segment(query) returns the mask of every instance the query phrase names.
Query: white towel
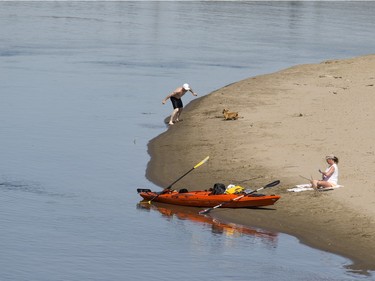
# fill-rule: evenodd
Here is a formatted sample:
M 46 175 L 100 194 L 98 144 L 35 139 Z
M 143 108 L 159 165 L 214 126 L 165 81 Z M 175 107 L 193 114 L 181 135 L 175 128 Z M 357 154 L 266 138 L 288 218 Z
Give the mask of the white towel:
M 327 191 L 336 189 L 341 187 L 345 187 L 342 185 L 337 185 L 332 187 L 322 188 L 318 189 L 318 191 Z
M 297 185 L 293 188 L 287 189 L 287 191 L 294 192 L 300 192 L 310 190 L 315 190 L 313 189 L 311 184 L 298 184 L 300 185 Z
M 294 192 L 299 192 L 311 190 L 315 190 L 314 189 L 311 184 L 299 184 L 292 188 L 288 189 L 287 190 L 287 191 Z M 319 191 L 326 191 L 333 190 L 344 186 L 341 185 L 337 185 L 333 187 L 321 188 L 317 190 Z

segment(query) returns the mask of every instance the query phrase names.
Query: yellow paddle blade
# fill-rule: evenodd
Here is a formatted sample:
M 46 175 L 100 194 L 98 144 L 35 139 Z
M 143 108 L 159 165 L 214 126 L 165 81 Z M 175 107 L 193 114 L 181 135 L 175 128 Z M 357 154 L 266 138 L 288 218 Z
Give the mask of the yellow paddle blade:
M 209 158 L 209 156 L 208 156 L 200 162 L 196 165 L 195 164 L 194 169 L 197 168 L 206 162 Z

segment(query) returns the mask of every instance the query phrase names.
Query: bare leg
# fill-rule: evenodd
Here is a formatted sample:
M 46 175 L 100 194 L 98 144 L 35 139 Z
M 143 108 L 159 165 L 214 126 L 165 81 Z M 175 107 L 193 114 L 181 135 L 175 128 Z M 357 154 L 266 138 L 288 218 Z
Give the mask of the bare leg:
M 325 188 L 334 186 L 329 182 L 325 181 L 324 181 L 313 180 L 312 182 L 312 186 L 315 188 Z
M 313 188 L 316 189 L 317 189 L 318 184 L 318 180 L 312 180 L 310 181 L 311 183 Z
M 177 116 L 176 117 L 175 121 L 178 122 L 180 121 L 179 118 L 183 109 L 184 108 L 178 108 Z
M 325 181 L 324 181 L 318 181 L 318 188 L 325 188 L 334 186 L 329 182 Z
M 170 118 L 169 125 L 173 125 L 179 110 L 177 107 L 176 109 L 174 109 L 172 113 Z

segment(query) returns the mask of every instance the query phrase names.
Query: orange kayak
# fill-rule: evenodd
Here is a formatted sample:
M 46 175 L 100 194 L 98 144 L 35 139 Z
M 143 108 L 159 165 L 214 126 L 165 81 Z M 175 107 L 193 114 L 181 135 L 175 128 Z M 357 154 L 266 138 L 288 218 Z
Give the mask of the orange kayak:
M 243 196 L 239 199 L 237 198 L 242 195 L 236 194 L 227 194 L 213 195 L 211 191 L 193 191 L 182 193 L 175 191 L 168 191 L 167 193 L 161 194 L 145 189 L 139 193 L 141 197 L 145 200 L 152 200 L 156 202 L 185 206 L 200 207 L 213 207 L 223 203 L 226 203 L 221 206 L 228 208 L 234 208 L 257 207 L 273 205 L 281 197 L 277 195 L 271 195 L 251 194 Z

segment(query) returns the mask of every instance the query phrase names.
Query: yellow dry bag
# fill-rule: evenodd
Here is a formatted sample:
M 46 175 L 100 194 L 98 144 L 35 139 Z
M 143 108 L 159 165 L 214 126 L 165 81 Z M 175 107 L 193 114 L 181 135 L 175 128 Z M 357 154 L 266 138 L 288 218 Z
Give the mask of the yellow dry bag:
M 226 194 L 237 194 L 241 193 L 246 189 L 242 187 L 237 185 L 235 186 L 231 185 L 233 186 L 228 186 L 228 187 L 225 191 Z

